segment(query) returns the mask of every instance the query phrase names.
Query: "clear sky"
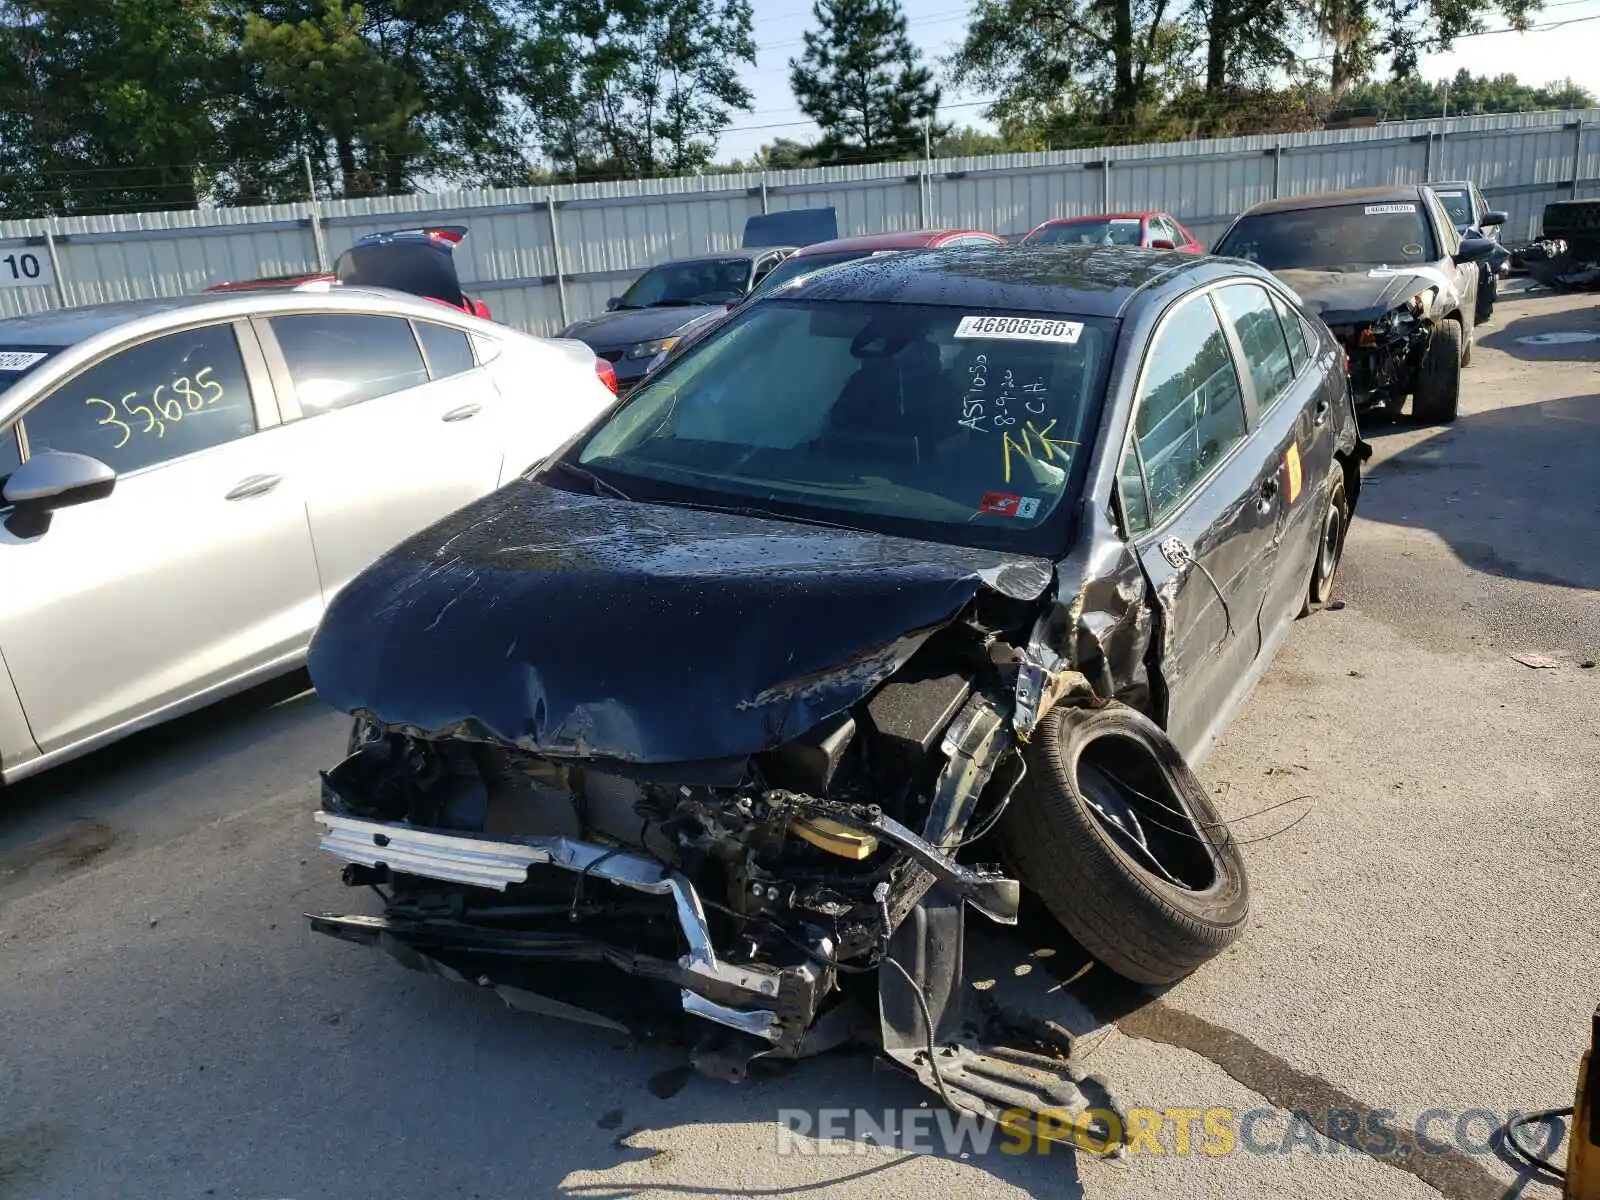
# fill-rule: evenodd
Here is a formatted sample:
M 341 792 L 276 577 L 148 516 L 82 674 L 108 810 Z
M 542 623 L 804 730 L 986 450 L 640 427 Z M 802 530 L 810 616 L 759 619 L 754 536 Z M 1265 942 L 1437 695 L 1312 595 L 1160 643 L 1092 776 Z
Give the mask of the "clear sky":
M 1544 8 L 1531 19 L 1535 25 L 1595 18 L 1524 34 L 1506 32 L 1461 39 L 1450 53 L 1425 56 L 1421 65 L 1424 78 L 1435 79 L 1465 68 L 1477 75 L 1515 74 L 1521 81 L 1538 84 L 1570 79 L 1600 93 L 1600 0 L 1546 0 Z M 777 136 L 809 140 L 818 132 L 796 109 L 788 82 L 788 61 L 802 52 L 802 33 L 813 25 L 809 0 L 753 0 L 759 56 L 757 64 L 742 74 L 754 94 L 753 113 L 739 113 L 721 140 L 717 158 L 747 157 Z M 958 45 L 964 33 L 968 6 L 957 0 L 902 0 L 912 39 L 935 65 Z M 959 94 L 946 87 L 944 120 L 982 127 L 980 96 Z M 1490 28 L 1503 27 L 1504 21 L 1489 20 Z M 1323 52 L 1308 47 L 1307 55 Z

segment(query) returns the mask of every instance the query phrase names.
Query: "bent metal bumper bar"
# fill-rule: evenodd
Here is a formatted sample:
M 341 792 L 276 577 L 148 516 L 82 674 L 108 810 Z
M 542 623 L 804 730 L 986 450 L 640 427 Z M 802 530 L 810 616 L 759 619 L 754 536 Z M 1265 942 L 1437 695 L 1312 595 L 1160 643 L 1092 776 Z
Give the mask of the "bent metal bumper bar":
M 795 988 L 814 997 L 817 993 L 818 971 L 810 965 L 782 970 L 723 962 L 716 956 L 702 903 L 690 881 L 652 858 L 562 836 L 503 841 L 432 830 L 399 823 L 351 817 L 322 810 L 314 817 L 325 829 L 319 847 L 348 863 L 431 879 L 504 891 L 510 885 L 526 882 L 530 868 L 546 865 L 671 899 L 688 949 L 680 962 L 688 981 L 705 980 L 709 986 L 681 988 L 683 1011 L 777 1044 L 793 1025 L 780 1010 L 793 1008 Z M 721 1002 L 731 994 L 756 1008 L 737 1007 Z M 795 1035 L 801 1034 L 812 1013 L 806 1012 Z

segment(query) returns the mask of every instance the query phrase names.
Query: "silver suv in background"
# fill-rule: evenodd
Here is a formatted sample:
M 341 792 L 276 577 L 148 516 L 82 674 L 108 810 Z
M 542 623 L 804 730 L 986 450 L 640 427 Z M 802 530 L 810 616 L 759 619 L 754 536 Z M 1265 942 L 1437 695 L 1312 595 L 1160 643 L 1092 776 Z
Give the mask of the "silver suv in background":
M 377 289 L 305 287 L 161 299 L 40 314 L 0 321 L 0 608 L 0 780 L 16 780 L 298 666 L 326 605 L 346 582 L 394 545 L 537 463 L 616 399 L 592 353 L 579 343 L 534 338 L 422 299 Z

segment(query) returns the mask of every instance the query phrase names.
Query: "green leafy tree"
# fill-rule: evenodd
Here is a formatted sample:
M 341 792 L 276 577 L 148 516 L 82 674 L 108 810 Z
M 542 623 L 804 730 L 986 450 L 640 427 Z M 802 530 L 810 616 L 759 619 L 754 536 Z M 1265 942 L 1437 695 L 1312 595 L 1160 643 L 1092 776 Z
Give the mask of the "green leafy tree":
M 738 76 L 738 66 L 755 62 L 750 0 L 550 0 L 533 14 L 534 29 L 521 48 L 520 94 L 534 118 L 545 153 L 559 167 L 580 178 L 644 176 L 700 169 L 710 162 L 718 135 L 728 125 L 733 110 L 749 110 L 752 95 Z
M 941 137 L 946 129 L 932 125 L 942 94 L 907 34 L 906 20 L 897 0 L 815 0 L 812 11 L 819 28 L 804 34 L 804 53 L 790 62 L 791 86 L 800 110 L 817 123 L 824 134 L 817 147 L 818 155 L 835 160 L 922 152 L 925 131 Z
M 240 38 L 249 99 L 260 98 L 288 118 L 281 129 L 279 152 L 308 151 L 330 190 L 343 195 L 393 194 L 414 190 L 424 182 L 487 183 L 517 176 L 525 166 L 520 153 L 522 127 L 509 95 L 517 38 L 495 0 L 256 0 L 243 11 Z
M 1191 23 L 1175 20 L 1177 8 L 1170 0 L 979 0 L 965 39 L 951 60 L 953 82 L 997 95 L 987 112 L 1006 137 L 1039 145 L 1082 145 L 1137 140 L 1142 129 L 1183 82 L 1198 41 Z
M 11 215 L 192 207 L 209 191 L 213 166 L 224 155 L 217 90 L 219 67 L 232 49 L 210 0 L 13 0 L 0 6 L 0 204 Z

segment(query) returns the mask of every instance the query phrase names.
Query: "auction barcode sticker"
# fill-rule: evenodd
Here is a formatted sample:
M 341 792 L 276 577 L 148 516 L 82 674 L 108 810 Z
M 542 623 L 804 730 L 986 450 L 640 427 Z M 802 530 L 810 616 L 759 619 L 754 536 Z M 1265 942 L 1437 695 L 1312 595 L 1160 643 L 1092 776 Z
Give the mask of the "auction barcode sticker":
M 959 322 L 953 336 L 957 339 L 988 339 L 1054 342 L 1064 344 L 1077 344 L 1083 329 L 1082 323 L 1046 318 L 1004 317 L 964 315 Z
M 16 372 L 24 370 L 43 360 L 48 355 L 40 352 L 0 352 L 0 371 L 11 372 Z
M 1412 203 L 1387 203 L 1367 205 L 1364 210 L 1366 215 L 1413 214 L 1417 211 L 1416 205 Z

